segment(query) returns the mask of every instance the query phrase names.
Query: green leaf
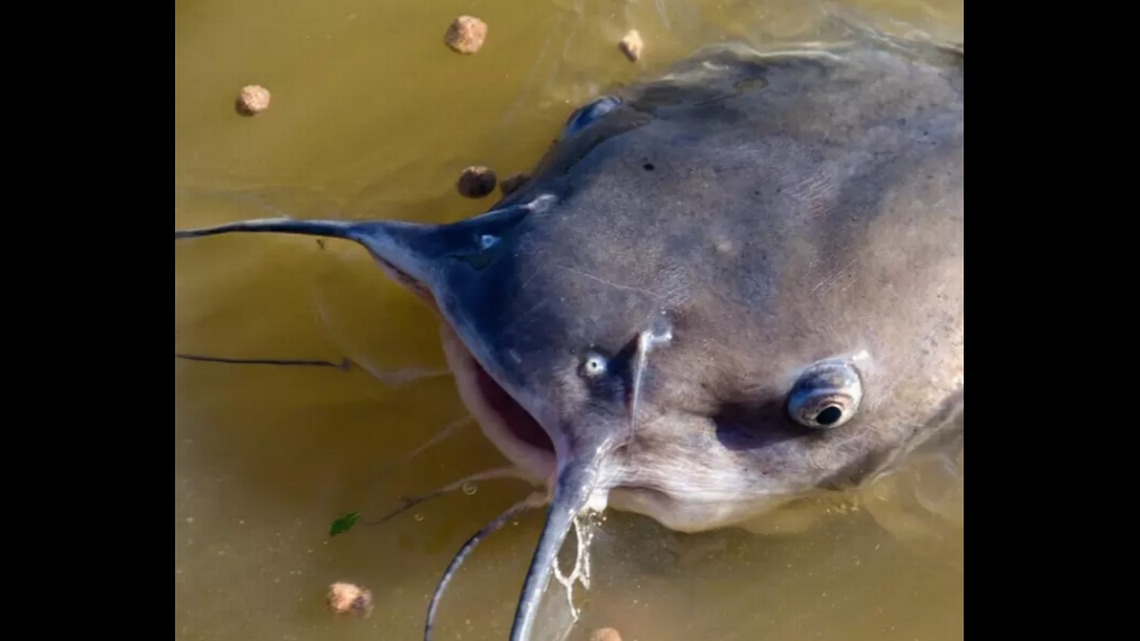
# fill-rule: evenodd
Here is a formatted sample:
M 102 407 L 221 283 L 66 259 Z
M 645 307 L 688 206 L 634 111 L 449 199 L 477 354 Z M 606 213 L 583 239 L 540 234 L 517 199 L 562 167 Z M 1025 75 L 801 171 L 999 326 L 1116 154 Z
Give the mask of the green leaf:
M 354 526 L 361 516 L 360 512 L 351 512 L 338 517 L 331 525 L 329 533 L 329 537 L 334 537 L 347 531 Z

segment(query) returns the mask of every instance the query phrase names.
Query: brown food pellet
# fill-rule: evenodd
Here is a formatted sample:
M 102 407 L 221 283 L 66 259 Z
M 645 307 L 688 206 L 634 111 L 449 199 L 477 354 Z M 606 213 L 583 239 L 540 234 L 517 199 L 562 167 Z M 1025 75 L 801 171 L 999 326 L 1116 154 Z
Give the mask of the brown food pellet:
M 269 107 L 271 96 L 269 91 L 264 87 L 257 85 L 247 85 L 241 89 L 237 99 L 237 110 L 244 115 L 254 115 L 263 111 Z
M 517 173 L 503 180 L 500 185 L 500 189 L 505 196 L 515 192 L 525 184 L 531 177 L 525 173 Z
M 631 62 L 635 62 L 640 58 L 644 45 L 639 33 L 635 30 L 630 30 L 619 43 L 619 48 L 622 52 Z
M 487 32 L 487 24 L 475 17 L 465 15 L 455 18 L 450 25 L 445 35 L 445 43 L 456 52 L 463 54 L 472 54 L 476 52 L 483 46 Z
M 589 641 L 621 641 L 621 637 L 617 630 L 612 628 L 601 628 L 593 632 L 589 638 Z
M 458 192 L 465 197 L 474 198 L 482 198 L 493 192 L 497 183 L 497 177 L 494 171 L 484 166 L 472 166 L 464 169 L 457 183 Z
M 371 591 L 351 583 L 343 582 L 338 582 L 331 585 L 327 594 L 327 602 L 329 607 L 334 613 L 342 615 L 347 614 L 366 617 L 371 613 L 373 605 Z

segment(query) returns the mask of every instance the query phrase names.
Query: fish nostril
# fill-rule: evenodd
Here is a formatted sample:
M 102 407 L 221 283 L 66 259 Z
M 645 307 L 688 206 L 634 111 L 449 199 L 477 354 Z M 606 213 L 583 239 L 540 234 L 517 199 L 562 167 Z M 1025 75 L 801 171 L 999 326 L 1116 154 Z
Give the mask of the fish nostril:
M 596 353 L 591 353 L 582 361 L 581 370 L 582 375 L 588 378 L 593 379 L 597 378 L 605 374 L 607 370 L 608 362 L 606 358 L 600 354 Z

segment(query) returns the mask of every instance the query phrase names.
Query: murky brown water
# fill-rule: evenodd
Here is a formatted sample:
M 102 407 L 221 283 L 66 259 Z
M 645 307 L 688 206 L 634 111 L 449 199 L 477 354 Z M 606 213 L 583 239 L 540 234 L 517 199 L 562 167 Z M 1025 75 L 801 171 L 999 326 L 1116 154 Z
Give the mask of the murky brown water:
M 453 553 L 473 531 L 530 490 L 517 480 L 495 480 L 428 502 L 380 526 L 362 525 L 399 505 L 401 496 L 429 491 L 471 473 L 505 465 L 470 421 L 409 461 L 409 454 L 466 415 L 445 369 L 432 315 L 411 296 L 386 280 L 361 249 L 347 244 L 259 234 L 179 243 L 176 255 L 176 351 L 245 358 L 353 359 L 371 372 L 204 364 L 176 360 L 176 639 L 248 640 L 419 639 L 428 596 Z M 596 0 L 434 0 L 430 2 L 345 0 L 176 0 L 176 227 L 189 227 L 284 211 L 294 216 L 383 217 L 441 221 L 471 216 L 491 204 L 456 196 L 453 182 L 464 165 L 487 164 L 504 175 L 529 169 L 573 108 L 613 84 L 661 67 L 710 41 L 740 36 L 762 41 L 813 31 L 819 10 L 803 0 L 764 1 Z M 938 641 L 963 637 L 961 473 L 931 462 L 869 492 L 859 509 L 833 508 L 824 523 L 805 534 L 763 537 L 736 531 L 677 537 L 642 519 L 612 514 L 595 540 L 592 584 L 574 639 L 583 639 L 592 626 L 615 625 L 628 641 L 796 639 Z M 534 512 L 483 543 L 452 584 L 437 622 L 436 639 L 504 639 L 541 522 Z M 851 3 L 949 37 L 961 32 L 962 4 L 958 1 L 863 0 Z M 335 619 L 324 610 L 324 589 L 335 580 L 357 581 L 373 589 L 376 609 L 368 619 Z M 449 20 L 463 13 L 478 15 L 491 26 L 485 49 L 471 58 L 453 54 L 440 43 Z M 234 115 L 233 96 L 246 83 L 260 83 L 274 92 L 270 110 L 253 119 Z M 643 61 L 630 65 L 614 46 L 628 28 L 638 28 L 647 44 Z M 329 540 L 329 523 L 345 511 L 363 511 L 361 526 Z M 929 517 L 930 508 L 948 513 L 949 521 Z M 869 518 L 870 507 L 890 531 Z

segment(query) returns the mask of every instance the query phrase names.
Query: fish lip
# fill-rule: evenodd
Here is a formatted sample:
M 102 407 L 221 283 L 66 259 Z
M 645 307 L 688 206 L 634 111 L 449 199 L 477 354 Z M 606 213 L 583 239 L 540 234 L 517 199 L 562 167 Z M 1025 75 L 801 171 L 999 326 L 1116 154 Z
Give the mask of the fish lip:
M 454 376 L 457 390 L 466 407 L 476 419 L 484 434 L 506 458 L 523 471 L 535 482 L 547 482 L 553 477 L 556 469 L 556 452 L 554 443 L 541 423 L 503 386 L 497 382 L 463 342 L 454 327 L 445 319 L 441 319 L 440 328 L 442 345 L 448 365 Z
M 428 284 L 406 273 L 387 260 L 377 257 L 379 265 L 393 280 L 411 292 L 435 313 L 440 323 L 441 342 L 448 366 L 454 377 L 457 390 L 465 407 L 473 416 L 484 434 L 502 455 L 528 475 L 535 482 L 546 482 L 554 476 L 556 469 L 556 451 L 554 442 L 544 426 L 508 388 L 497 381 L 466 343 L 453 323 L 442 310 L 433 290 Z

